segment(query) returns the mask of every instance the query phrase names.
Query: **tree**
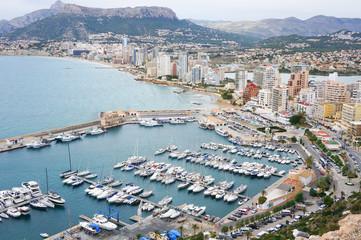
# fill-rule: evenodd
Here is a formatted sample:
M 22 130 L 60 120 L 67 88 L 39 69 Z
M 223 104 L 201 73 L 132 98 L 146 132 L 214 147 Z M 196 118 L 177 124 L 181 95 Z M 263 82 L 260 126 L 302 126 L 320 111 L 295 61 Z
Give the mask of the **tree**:
M 297 142 L 297 139 L 294 135 L 291 139 L 291 140 L 293 143 Z
M 233 230 L 233 226 L 231 226 L 233 225 L 229 226 L 229 231 L 232 231 Z
M 334 203 L 334 200 L 329 196 L 325 196 L 322 200 L 322 201 L 325 205 L 329 207 L 330 206 Z
M 261 192 L 261 195 L 264 196 L 268 193 L 263 189 Z
M 252 235 L 252 232 L 248 231 L 246 233 L 245 231 L 245 235 L 247 239 L 248 240 L 249 240 Z
M 142 235 L 140 234 L 138 234 L 136 235 L 137 239 L 140 239 Z
M 195 236 L 196 232 L 199 228 L 200 227 L 196 224 L 194 224 L 193 223 L 192 228 L 194 230 L 194 234 Z
M 312 168 L 313 163 L 313 159 L 312 155 L 308 157 L 307 157 L 305 161 L 307 168 Z
M 276 119 L 276 122 L 279 116 L 279 113 L 277 112 L 275 112 L 274 115 Z
M 304 201 L 304 196 L 302 192 L 298 193 L 295 197 L 295 201 L 298 203 L 303 203 Z
M 243 225 L 243 220 L 239 221 L 237 221 L 235 225 L 236 228 L 238 229 L 242 227 Z
M 316 197 L 317 195 L 317 193 L 315 189 L 313 188 L 311 188 L 309 193 L 310 193 L 311 198 L 312 197 Z
M 250 222 L 255 222 L 255 216 L 253 215 L 252 217 L 251 215 Z
M 228 226 L 222 226 L 221 231 L 223 233 L 227 233 L 229 229 Z
M 305 207 L 302 209 L 303 215 L 305 215 L 306 211 L 307 211 Z
M 262 196 L 258 198 L 258 203 L 261 204 L 265 203 L 267 199 L 266 197 Z
M 256 109 L 256 107 L 254 105 L 252 108 L 252 112 L 255 113 Z
M 183 232 L 184 228 L 181 224 L 181 226 L 179 226 L 178 230 L 179 228 L 180 232 L 181 236 L 183 236 Z

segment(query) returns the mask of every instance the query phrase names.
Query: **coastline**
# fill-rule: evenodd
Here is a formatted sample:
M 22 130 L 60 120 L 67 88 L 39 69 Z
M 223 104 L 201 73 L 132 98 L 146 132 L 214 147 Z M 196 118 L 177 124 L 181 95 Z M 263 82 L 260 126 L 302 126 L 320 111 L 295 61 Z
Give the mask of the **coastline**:
M 0 55 L 5 56 L 30 56 L 45 57 L 61 59 L 66 59 L 70 60 L 88 62 L 110 67 L 115 69 L 119 71 L 128 73 L 133 75 L 135 81 L 142 81 L 160 85 L 170 86 L 177 87 L 186 88 L 194 93 L 199 93 L 208 95 L 212 96 L 216 98 L 214 104 L 218 106 L 218 108 L 234 108 L 234 106 L 227 101 L 222 99 L 219 94 L 210 90 L 204 89 L 194 88 L 176 83 L 168 81 L 159 81 L 158 79 L 150 78 L 144 78 L 147 76 L 143 72 L 137 71 L 131 68 L 127 65 L 108 63 L 103 61 L 98 61 L 80 58 L 77 58 L 68 56 L 64 57 L 60 56 L 54 56 L 50 55 L 45 52 L 41 52 L 21 51 L 20 54 L 17 52 L 12 52 L 6 51 L 8 52 L 0 52 Z M 139 76 L 145 77 L 142 79 L 140 79 Z

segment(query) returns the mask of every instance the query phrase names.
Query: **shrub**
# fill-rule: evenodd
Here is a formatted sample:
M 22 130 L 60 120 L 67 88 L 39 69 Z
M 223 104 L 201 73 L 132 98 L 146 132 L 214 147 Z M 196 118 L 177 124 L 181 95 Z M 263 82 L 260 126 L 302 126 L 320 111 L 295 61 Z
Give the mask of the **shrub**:
M 259 196 L 258 203 L 261 204 L 262 204 L 266 202 L 267 198 L 263 196 L 261 196 L 260 198 Z
M 222 226 L 221 231 L 223 233 L 227 233 L 229 229 L 228 226 Z
M 317 193 L 315 189 L 313 188 L 311 188 L 309 193 L 310 193 L 311 198 L 312 197 L 316 197 L 317 195 Z
M 303 203 L 304 201 L 304 196 L 302 192 L 298 193 L 295 197 L 295 202 L 299 203 Z

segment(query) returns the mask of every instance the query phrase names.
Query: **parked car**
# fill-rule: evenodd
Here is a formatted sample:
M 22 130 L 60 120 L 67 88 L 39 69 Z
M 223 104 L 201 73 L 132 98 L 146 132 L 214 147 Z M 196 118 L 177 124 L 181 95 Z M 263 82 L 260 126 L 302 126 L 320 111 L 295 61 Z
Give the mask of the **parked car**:
M 234 217 L 228 217 L 229 220 L 233 221 L 237 221 L 238 220 Z
M 253 229 L 259 229 L 259 227 L 255 224 L 250 224 L 247 226 Z

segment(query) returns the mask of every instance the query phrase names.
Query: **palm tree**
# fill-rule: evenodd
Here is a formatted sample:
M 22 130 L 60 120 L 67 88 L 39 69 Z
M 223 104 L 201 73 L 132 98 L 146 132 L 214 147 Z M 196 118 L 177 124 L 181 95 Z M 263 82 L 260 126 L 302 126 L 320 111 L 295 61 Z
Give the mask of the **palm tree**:
M 256 109 L 256 107 L 254 105 L 252 108 L 252 112 L 255 113 Z
M 178 230 L 179 228 L 180 232 L 181 236 L 183 236 L 183 232 L 184 228 L 182 224 L 181 226 L 179 226 Z
M 194 230 L 194 234 L 195 236 L 196 232 L 199 228 L 200 227 L 196 224 L 194 224 L 193 223 L 192 228 Z
M 245 231 L 245 235 L 247 239 L 248 240 L 249 240 L 252 235 L 252 232 L 248 231 L 246 233 Z
M 302 209 L 303 215 L 305 215 L 306 211 L 307 211 L 305 207 Z
M 264 190 L 262 190 L 261 193 L 262 196 L 264 196 L 268 193 Z
M 276 122 L 279 116 L 279 113 L 277 112 L 275 112 L 274 115 L 276 119 Z
M 307 157 L 305 161 L 307 168 L 312 168 L 313 163 L 313 159 L 312 155 L 308 157 L 308 159 Z

